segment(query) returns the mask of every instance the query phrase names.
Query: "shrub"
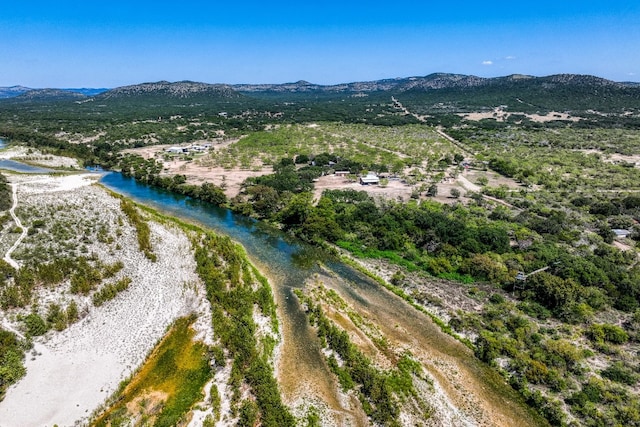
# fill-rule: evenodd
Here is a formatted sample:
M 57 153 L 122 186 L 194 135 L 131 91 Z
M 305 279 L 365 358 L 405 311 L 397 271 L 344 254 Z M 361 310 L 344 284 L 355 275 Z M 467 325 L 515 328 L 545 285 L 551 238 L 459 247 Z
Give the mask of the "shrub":
M 44 319 L 34 312 L 24 317 L 23 321 L 27 329 L 27 333 L 32 336 L 38 336 L 42 335 L 46 333 L 48 329 L 47 325 Z
M 540 304 L 534 301 L 524 301 L 517 304 L 517 308 L 529 316 L 537 318 L 541 320 L 545 320 L 551 317 L 552 312 Z
M 625 330 L 619 326 L 606 324 L 592 324 L 585 333 L 590 340 L 596 343 L 602 343 L 606 342 L 614 344 L 623 344 L 627 342 L 629 338 L 629 336 Z
M 622 362 L 615 362 L 601 372 L 602 376 L 616 382 L 622 383 L 627 385 L 634 386 L 638 381 L 638 375 L 634 373 L 632 369 L 628 367 Z
M 491 295 L 489 299 L 490 302 L 496 304 L 501 304 L 505 302 L 505 298 L 502 295 L 495 293 Z
M 23 364 L 24 356 L 24 345 L 19 341 L 14 333 L 0 329 L 0 401 L 3 399 L 6 388 L 20 379 L 24 375 L 26 371 Z
M 220 417 L 221 405 L 221 398 L 217 386 L 214 382 L 210 388 L 209 402 L 212 409 L 213 415 L 213 421 L 218 421 Z
M 108 301 L 113 299 L 121 292 L 127 289 L 131 282 L 131 278 L 126 277 L 113 284 L 107 284 L 101 289 L 93 295 L 93 302 L 94 306 L 98 307 Z
M 66 314 L 58 304 L 51 303 L 48 308 L 47 313 L 46 320 L 49 326 L 54 328 L 55 330 L 60 331 L 64 330 L 67 325 L 67 319 Z
M 77 305 L 75 301 L 71 301 L 69 305 L 67 307 L 66 312 L 67 322 L 72 323 L 78 320 L 79 316 L 78 306 Z

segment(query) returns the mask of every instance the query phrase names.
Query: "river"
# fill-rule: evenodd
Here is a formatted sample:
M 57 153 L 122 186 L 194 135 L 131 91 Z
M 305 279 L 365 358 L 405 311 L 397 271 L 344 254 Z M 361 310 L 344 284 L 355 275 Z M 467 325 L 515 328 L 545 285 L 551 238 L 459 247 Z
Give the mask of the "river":
M 30 173 L 37 174 L 48 173 L 53 172 L 53 170 L 45 168 L 34 166 L 29 165 L 19 162 L 12 160 L 0 158 L 0 169 L 4 169 L 16 172 L 25 173 Z M 4 140 L 0 139 L 0 151 L 7 146 Z
M 335 290 L 359 312 L 374 320 L 393 345 L 410 348 L 440 385 L 452 402 L 479 424 L 492 425 L 545 425 L 521 401 L 516 392 L 494 371 L 475 358 L 468 348 L 441 331 L 427 316 L 410 307 L 407 303 L 352 268 L 330 257 L 324 252 L 292 238 L 268 225 L 200 201 L 141 184 L 118 173 L 106 173 L 100 182 L 107 188 L 170 215 L 196 223 L 230 237 L 245 248 L 251 261 L 268 276 L 272 284 L 281 320 L 284 342 L 278 362 L 278 378 L 286 402 L 299 404 L 300 397 L 322 402 L 340 419 L 360 425 L 366 422 L 339 398 L 332 372 L 326 367 L 315 332 L 308 324 L 306 316 L 293 294 L 294 289 L 303 287 L 306 280 L 317 274 L 325 278 Z M 325 275 L 318 266 L 320 261 L 330 273 Z M 447 365 L 447 370 L 438 367 Z

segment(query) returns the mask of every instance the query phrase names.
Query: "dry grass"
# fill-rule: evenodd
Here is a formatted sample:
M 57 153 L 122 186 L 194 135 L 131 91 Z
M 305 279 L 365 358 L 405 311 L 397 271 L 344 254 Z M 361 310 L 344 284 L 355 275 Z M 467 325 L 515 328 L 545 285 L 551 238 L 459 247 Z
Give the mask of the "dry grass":
M 185 420 L 192 405 L 201 400 L 203 387 L 211 377 L 207 347 L 200 342 L 193 342 L 195 331 L 190 328 L 195 318 L 180 318 L 150 355 L 148 359 L 123 390 L 115 396 L 116 403 L 90 425 L 97 426 L 110 425 L 123 419 L 130 418 L 136 423 L 140 422 L 153 423 L 157 425 L 173 425 Z

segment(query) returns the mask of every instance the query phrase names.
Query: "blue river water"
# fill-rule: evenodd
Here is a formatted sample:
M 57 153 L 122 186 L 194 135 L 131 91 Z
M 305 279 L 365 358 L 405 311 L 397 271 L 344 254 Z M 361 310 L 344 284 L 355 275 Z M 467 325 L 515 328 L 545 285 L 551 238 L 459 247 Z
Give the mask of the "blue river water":
M 5 159 L 0 159 L 0 169 L 4 169 L 16 172 L 25 173 L 35 173 L 33 174 L 42 173 L 49 173 L 54 171 L 51 169 L 28 165 L 23 163 L 11 160 Z M 4 140 L 0 139 L 0 149 L 6 148 L 6 144 Z
M 521 425 L 546 424 L 523 405 L 516 394 L 497 373 L 474 357 L 468 349 L 441 331 L 428 317 L 365 276 L 323 251 L 292 238 L 271 226 L 204 202 L 139 183 L 118 173 L 110 172 L 103 176 L 100 183 L 113 191 L 172 216 L 196 223 L 230 237 L 245 248 L 249 257 L 268 277 L 272 285 L 282 322 L 282 330 L 285 343 L 280 358 L 280 383 L 286 396 L 291 396 L 302 390 L 325 390 L 317 396 L 335 410 L 342 404 L 332 403 L 341 400 L 329 389 L 335 389 L 335 381 L 323 358 L 315 331 L 309 326 L 306 316 L 293 293 L 294 288 L 302 288 L 311 277 L 327 278 L 340 295 L 359 312 L 377 321 L 382 331 L 396 342 L 409 344 L 457 362 L 457 366 L 465 371 L 483 391 L 483 399 L 493 402 L 492 408 Z M 327 269 L 328 273 L 320 268 L 320 263 Z M 442 381 L 454 380 L 450 379 L 441 377 Z
M 107 188 L 173 216 L 195 222 L 230 237 L 244 247 L 252 260 L 267 266 L 271 272 L 280 276 L 278 281 L 285 286 L 300 287 L 303 280 L 313 271 L 319 260 L 327 260 L 327 255 L 318 249 L 292 238 L 273 227 L 266 224 L 205 202 L 157 188 L 138 183 L 132 178 L 126 177 L 119 173 L 112 172 L 104 175 L 100 182 Z
M 252 262 L 267 275 L 272 286 L 282 322 L 282 333 L 286 344 L 281 357 L 281 365 L 286 367 L 295 364 L 296 369 L 306 373 L 289 384 L 281 382 L 284 392 L 295 393 L 297 387 L 308 388 L 309 384 L 301 377 L 312 378 L 316 381 L 331 384 L 332 373 L 326 367 L 315 331 L 309 325 L 305 313 L 299 305 L 293 293 L 293 289 L 302 287 L 312 274 L 319 271 L 318 262 L 327 258 L 327 254 L 301 242 L 293 239 L 271 226 L 201 201 L 138 183 L 132 178 L 124 177 L 121 173 L 109 172 L 104 175 L 101 182 L 104 186 L 135 201 L 146 205 L 166 214 L 195 223 L 229 237 L 243 246 Z

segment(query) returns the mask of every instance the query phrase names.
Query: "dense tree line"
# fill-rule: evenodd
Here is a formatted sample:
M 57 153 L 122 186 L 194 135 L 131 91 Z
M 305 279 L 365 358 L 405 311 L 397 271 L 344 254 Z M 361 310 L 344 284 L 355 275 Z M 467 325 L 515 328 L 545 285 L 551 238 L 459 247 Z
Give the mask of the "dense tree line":
M 121 148 L 105 142 L 96 142 L 89 144 L 72 144 L 68 142 L 60 140 L 44 132 L 35 132 L 29 129 L 14 127 L 0 126 L 0 134 L 13 141 L 60 155 L 81 159 L 85 165 L 101 165 L 105 167 L 112 167 L 116 162 L 117 157 L 116 151 Z
M 205 183 L 199 186 L 186 183 L 186 176 L 179 174 L 171 176 L 161 176 L 162 168 L 162 164 L 153 159 L 146 160 L 137 155 L 127 155 L 122 158 L 119 163 L 123 175 L 133 177 L 138 181 L 173 192 L 208 202 L 218 206 L 222 206 L 226 204 L 227 198 L 222 188 L 212 183 Z
M 315 205 L 310 192 L 296 191 L 283 192 L 271 186 L 272 182 L 267 180 L 247 188 L 248 202 L 233 204 L 234 208 L 281 224 L 284 229 L 305 240 L 321 244 L 325 242 L 336 244 L 360 256 L 386 258 L 411 270 L 422 270 L 444 278 L 488 281 L 508 288 L 513 287 L 517 271 L 531 271 L 547 266 L 549 270 L 530 279 L 523 298 L 538 302 L 558 316 L 567 319 L 575 317 L 584 303 L 594 311 L 610 306 L 631 312 L 640 306 L 640 271 L 638 267 L 630 268 L 634 263 L 633 254 L 622 252 L 602 244 L 590 253 L 576 253 L 566 250 L 562 235 L 571 233 L 566 212 L 555 210 L 524 213 L 507 221 L 496 211 L 477 210 L 459 205 L 448 206 L 424 201 L 420 204 L 377 201 L 365 193 L 352 190 L 326 190 Z M 626 198 L 627 204 L 633 205 L 635 199 Z

